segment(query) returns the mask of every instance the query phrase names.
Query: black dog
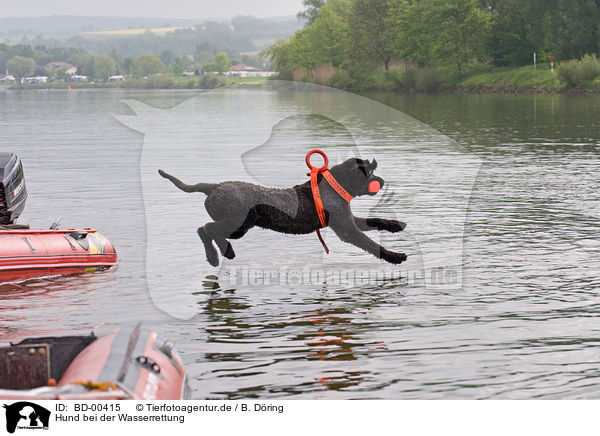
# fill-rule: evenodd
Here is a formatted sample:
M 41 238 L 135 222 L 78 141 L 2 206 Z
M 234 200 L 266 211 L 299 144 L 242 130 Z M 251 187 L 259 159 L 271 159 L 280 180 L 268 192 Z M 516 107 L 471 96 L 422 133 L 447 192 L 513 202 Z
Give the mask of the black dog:
M 186 192 L 201 192 L 207 194 L 205 206 L 213 221 L 198 229 L 198 233 L 205 246 L 208 262 L 215 267 L 219 264 L 218 255 L 212 243 L 214 239 L 221 253 L 227 258 L 231 259 L 235 257 L 232 245 L 225 239 L 238 239 L 245 235 L 248 230 L 254 226 L 290 234 L 308 234 L 322 228 L 316 209 L 309 181 L 287 189 L 275 189 L 237 181 L 224 182 L 216 184 L 203 183 L 188 185 L 159 169 L 159 174 L 172 182 L 180 189 Z M 406 224 L 400 221 L 375 218 L 361 218 L 353 216 L 349 203 L 345 200 L 319 174 L 318 182 L 328 224 L 342 241 L 350 243 L 390 263 L 399 264 L 407 259 L 406 254 L 391 252 L 370 239 L 362 232 L 375 229 L 396 232 L 404 230 Z M 383 179 L 372 175 L 377 166 L 376 160 L 370 162 L 360 159 L 352 158 L 331 168 L 330 172 L 342 187 L 354 197 L 364 195 L 376 195 L 368 190 L 369 182 L 376 181 L 383 187 Z

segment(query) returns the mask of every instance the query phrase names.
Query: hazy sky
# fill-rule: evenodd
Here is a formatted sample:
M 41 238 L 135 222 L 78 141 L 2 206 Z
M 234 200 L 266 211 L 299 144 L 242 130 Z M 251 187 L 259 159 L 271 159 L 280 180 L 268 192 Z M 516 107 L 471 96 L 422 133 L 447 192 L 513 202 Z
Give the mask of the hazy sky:
M 25 17 L 53 15 L 127 16 L 138 17 L 189 18 L 224 17 L 231 17 L 237 15 L 253 15 L 259 17 L 269 17 L 287 15 L 294 15 L 302 9 L 302 0 L 167 0 L 34 0 L 20 1 L 0 0 L 0 17 Z

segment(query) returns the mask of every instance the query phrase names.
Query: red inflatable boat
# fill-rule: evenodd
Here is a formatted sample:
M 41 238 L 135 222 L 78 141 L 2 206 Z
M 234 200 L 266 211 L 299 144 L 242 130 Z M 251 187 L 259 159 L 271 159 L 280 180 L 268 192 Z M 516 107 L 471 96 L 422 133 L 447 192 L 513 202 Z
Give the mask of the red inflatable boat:
M 82 400 L 110 399 L 159 400 L 189 399 L 189 390 L 186 370 L 178 353 L 171 343 L 154 332 L 143 330 L 139 324 L 133 328 L 118 328 L 98 338 L 93 333 L 88 336 L 76 336 L 32 338 L 0 348 L 0 399 L 13 400 L 73 399 Z
M 0 282 L 20 280 L 35 277 L 91 271 L 108 268 L 118 263 L 116 252 L 109 240 L 95 230 L 87 229 L 56 230 L 57 223 L 53 224 L 50 230 L 30 230 L 28 226 L 14 223 L 23 211 L 28 195 L 25 182 L 23 166 L 17 155 L 13 153 L 0 153 Z
M 101 234 L 92 229 L 68 230 L 0 230 L 0 282 L 18 280 L 35 277 L 92 271 L 109 268 L 117 263 L 117 254 L 111 242 Z

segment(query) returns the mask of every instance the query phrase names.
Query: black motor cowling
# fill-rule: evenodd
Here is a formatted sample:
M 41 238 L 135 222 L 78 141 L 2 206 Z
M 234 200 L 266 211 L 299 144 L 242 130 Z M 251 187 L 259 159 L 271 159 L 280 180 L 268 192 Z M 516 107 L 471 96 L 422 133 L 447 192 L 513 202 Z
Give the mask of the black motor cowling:
M 0 225 L 6 225 L 13 224 L 24 209 L 27 197 L 27 193 L 22 164 L 17 155 L 13 153 L 0 153 Z

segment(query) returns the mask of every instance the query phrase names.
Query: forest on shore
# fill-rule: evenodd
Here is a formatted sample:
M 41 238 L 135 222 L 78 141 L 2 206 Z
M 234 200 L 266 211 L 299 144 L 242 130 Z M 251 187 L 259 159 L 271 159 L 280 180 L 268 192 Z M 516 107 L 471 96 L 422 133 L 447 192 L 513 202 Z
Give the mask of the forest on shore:
M 287 39 L 280 39 L 261 53 L 272 60 L 274 68 L 283 79 L 312 81 L 348 89 L 386 89 L 415 88 L 421 90 L 433 90 L 446 87 L 510 86 L 559 88 L 564 87 L 600 88 L 600 62 L 595 56 L 600 50 L 600 0 L 304 0 L 305 10 L 299 14 L 306 19 L 306 26 Z M 321 74 L 324 65 L 330 65 L 329 74 Z M 556 75 L 551 69 L 551 63 L 557 64 Z

